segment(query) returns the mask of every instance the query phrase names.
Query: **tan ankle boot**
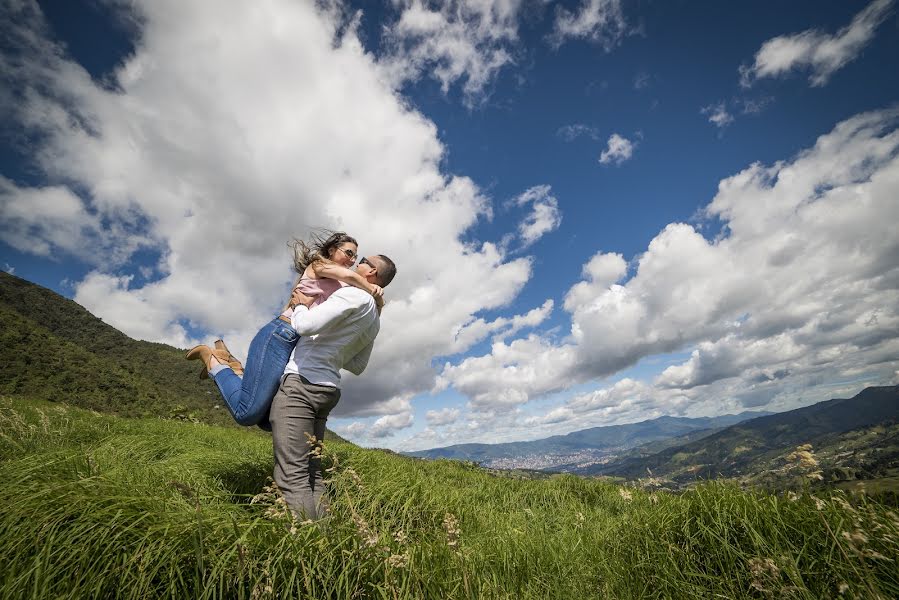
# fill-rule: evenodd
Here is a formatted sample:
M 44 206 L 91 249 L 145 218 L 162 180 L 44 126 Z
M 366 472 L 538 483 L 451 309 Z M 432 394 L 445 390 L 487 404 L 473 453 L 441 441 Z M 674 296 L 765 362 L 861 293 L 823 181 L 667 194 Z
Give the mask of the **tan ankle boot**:
M 243 367 L 239 360 L 231 354 L 223 340 L 219 339 L 214 342 L 215 349 L 226 353 L 228 357 L 225 362 L 237 375 L 242 375 L 244 371 Z
M 185 357 L 188 360 L 201 360 L 205 368 L 200 374 L 201 379 L 208 378 L 208 371 L 212 369 L 211 360 L 213 357 L 221 363 L 227 365 L 233 369 L 232 360 L 240 370 L 240 374 L 243 372 L 242 365 L 231 356 L 229 352 L 217 349 L 214 350 L 205 345 L 198 345 L 188 351 Z

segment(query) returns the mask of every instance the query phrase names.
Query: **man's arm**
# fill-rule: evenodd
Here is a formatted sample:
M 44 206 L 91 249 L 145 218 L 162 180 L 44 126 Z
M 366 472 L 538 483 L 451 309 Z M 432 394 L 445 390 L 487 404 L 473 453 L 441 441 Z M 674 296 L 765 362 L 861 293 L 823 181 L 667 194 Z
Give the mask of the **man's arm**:
M 294 329 L 302 336 L 308 336 L 315 335 L 341 321 L 362 306 L 362 301 L 367 302 L 371 298 L 355 288 L 343 288 L 334 293 L 325 301 L 311 310 L 304 304 L 297 306 L 291 318 L 291 323 Z M 351 295 L 346 293 L 347 290 L 356 290 L 356 294 Z
M 374 339 L 363 348 L 346 363 L 343 368 L 357 376 L 363 372 L 367 366 L 373 349 Z

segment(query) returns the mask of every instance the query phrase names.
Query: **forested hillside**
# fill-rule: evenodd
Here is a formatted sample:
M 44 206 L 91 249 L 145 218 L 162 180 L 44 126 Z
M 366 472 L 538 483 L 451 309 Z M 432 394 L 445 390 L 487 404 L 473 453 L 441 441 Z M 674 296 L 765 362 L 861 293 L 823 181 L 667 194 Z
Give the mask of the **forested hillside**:
M 154 416 L 196 419 L 211 423 L 229 424 L 233 422 L 211 382 L 199 380 L 199 363 L 184 361 L 184 351 L 162 344 L 134 340 L 100 320 L 77 303 L 47 289 L 6 273 L 0 272 L 0 382 L 0 393 L 21 395 L 55 401 L 125 416 Z

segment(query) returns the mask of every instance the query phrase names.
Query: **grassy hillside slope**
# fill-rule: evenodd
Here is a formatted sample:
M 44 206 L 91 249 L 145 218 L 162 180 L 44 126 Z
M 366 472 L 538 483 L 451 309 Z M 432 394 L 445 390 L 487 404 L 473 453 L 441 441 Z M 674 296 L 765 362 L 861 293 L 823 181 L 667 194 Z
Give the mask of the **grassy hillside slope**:
M 743 492 L 731 486 L 710 483 L 680 495 L 645 491 L 566 475 L 529 481 L 492 476 L 468 463 L 417 460 L 336 441 L 325 445 L 333 512 L 320 525 L 291 522 L 276 495 L 262 489 L 272 466 L 270 439 L 257 432 L 192 423 L 98 415 L 57 403 L 0 397 L 0 576 L 0 598 L 188 597 L 197 598 L 580 598 L 889 598 L 899 596 L 899 517 L 887 508 L 839 491 L 820 498 L 802 494 L 785 497 Z
M 184 361 L 184 351 L 161 344 L 133 340 L 94 316 L 80 305 L 49 290 L 8 274 L 0 272 L 0 368 L 0 393 L 22 395 L 67 403 L 100 411 L 127 416 L 152 416 L 192 418 L 212 423 L 231 424 L 232 419 L 221 403 L 213 384 L 198 379 L 199 363 Z

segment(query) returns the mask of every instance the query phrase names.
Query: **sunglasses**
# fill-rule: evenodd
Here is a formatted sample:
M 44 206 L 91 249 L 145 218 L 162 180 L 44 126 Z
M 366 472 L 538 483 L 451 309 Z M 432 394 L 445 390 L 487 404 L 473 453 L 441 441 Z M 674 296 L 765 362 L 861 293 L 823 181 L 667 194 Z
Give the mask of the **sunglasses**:
M 359 265 L 365 264 L 374 269 L 376 268 L 368 259 L 363 257 L 359 262 Z
M 339 250 L 343 252 L 349 259 L 354 260 L 356 260 L 355 259 L 357 255 L 353 250 L 340 248 Z

